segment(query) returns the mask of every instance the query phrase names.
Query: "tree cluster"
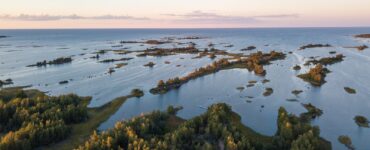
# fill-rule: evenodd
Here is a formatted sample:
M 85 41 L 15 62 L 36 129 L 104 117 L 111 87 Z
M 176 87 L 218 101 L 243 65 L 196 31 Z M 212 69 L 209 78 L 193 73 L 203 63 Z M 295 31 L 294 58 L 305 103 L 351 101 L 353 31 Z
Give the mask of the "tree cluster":
M 308 149 L 317 150 L 326 149 L 327 143 L 323 143 L 322 139 L 319 136 L 319 128 L 313 127 L 306 123 L 301 123 L 299 118 L 286 112 L 284 108 L 280 108 L 279 113 L 278 126 L 278 132 L 272 137 L 274 143 L 267 143 L 254 139 L 249 135 L 244 134 L 239 126 L 235 125 L 233 118 L 235 114 L 231 109 L 231 107 L 223 103 L 211 105 L 205 113 L 190 120 L 184 122 L 171 130 L 169 126 L 173 112 L 173 107 L 168 109 L 166 113 L 157 111 L 122 122 L 116 123 L 115 127 L 106 131 L 99 133 L 95 132 L 84 144 L 78 147 L 79 150 L 90 150 L 129 149 L 127 150 L 142 149 L 146 150 L 153 149 L 161 150 L 180 149 L 207 149 L 211 150 L 216 149 L 239 150 L 265 150 L 270 150 Z M 330 149 L 330 143 L 328 148 Z
M 0 144 L 0 150 L 16 150 L 31 149 L 63 140 L 70 134 L 70 124 L 78 123 L 86 120 L 88 116 L 85 102 L 87 101 L 82 98 L 72 94 L 55 97 L 51 97 L 43 94 L 39 94 L 36 96 L 29 96 L 21 89 L 17 94 L 6 97 L 7 99 L 0 99 L 0 133 L 4 134 L 1 139 Z

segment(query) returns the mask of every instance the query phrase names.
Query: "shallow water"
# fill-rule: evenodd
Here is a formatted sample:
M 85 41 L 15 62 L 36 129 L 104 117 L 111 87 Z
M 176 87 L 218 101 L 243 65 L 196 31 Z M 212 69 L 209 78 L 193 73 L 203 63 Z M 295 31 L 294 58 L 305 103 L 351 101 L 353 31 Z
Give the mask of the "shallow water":
M 370 61 L 370 48 L 360 52 L 354 49 L 342 48 L 347 46 L 370 45 L 370 40 L 361 40 L 353 38 L 353 34 L 370 33 L 370 28 L 287 28 L 285 29 L 120 29 L 88 30 L 0 30 L 0 35 L 6 35 L 12 37 L 0 39 L 0 81 L 12 77 L 15 86 L 24 85 L 34 85 L 30 88 L 36 88 L 54 95 L 62 94 L 71 92 L 86 96 L 93 96 L 90 107 L 100 106 L 116 97 L 126 95 L 134 88 L 142 88 L 145 92 L 145 96 L 139 99 L 133 98 L 124 103 L 119 110 L 107 121 L 101 125 L 99 129 L 105 129 L 113 126 L 116 121 L 127 119 L 153 110 L 164 109 L 171 105 L 180 105 L 184 107 L 177 115 L 186 118 L 191 118 L 204 112 L 206 107 L 217 102 L 226 102 L 241 116 L 244 124 L 265 135 L 273 135 L 276 131 L 277 110 L 281 106 L 285 107 L 288 111 L 297 114 L 305 111 L 300 103 L 311 103 L 324 111 L 323 115 L 311 123 L 320 126 L 321 136 L 331 141 L 334 149 L 345 149 L 345 147 L 337 142 L 337 136 L 346 134 L 350 136 L 356 148 L 365 149 L 370 146 L 370 128 L 358 128 L 353 119 L 355 115 L 363 115 L 370 118 L 370 70 L 368 65 Z M 102 49 L 120 49 L 125 47 L 129 50 L 143 50 L 154 45 L 126 44 L 121 47 L 111 47 L 119 44 L 120 40 L 134 40 L 157 39 L 167 37 L 183 37 L 185 36 L 200 36 L 208 38 L 197 40 L 182 40 L 178 42 L 194 41 L 198 48 L 205 48 L 210 42 L 214 43 L 216 48 L 223 49 L 237 53 L 241 53 L 240 49 L 253 45 L 259 50 L 267 52 L 272 50 L 281 51 L 285 53 L 292 51 L 285 60 L 274 61 L 271 65 L 265 66 L 267 74 L 264 78 L 242 69 L 225 70 L 190 81 L 177 90 L 171 91 L 163 95 L 150 95 L 149 90 L 156 85 L 157 81 L 184 75 L 213 61 L 207 57 L 200 59 L 190 59 L 195 56 L 186 54 L 162 57 L 135 57 L 134 53 L 126 55 L 119 55 L 109 52 L 101 56 L 100 60 L 112 58 L 134 57 L 134 59 L 127 61 L 128 65 L 116 70 L 112 75 L 107 74 L 107 69 L 121 62 L 109 63 L 98 63 L 96 59 L 91 59 L 92 53 Z M 327 83 L 320 87 L 313 87 L 295 76 L 306 71 L 310 68 L 305 66 L 299 72 L 291 69 L 296 64 L 302 65 L 311 56 L 330 56 L 329 52 L 334 50 L 346 56 L 343 62 L 328 66 L 331 71 L 326 77 Z M 73 56 L 73 62 L 69 64 L 37 68 L 25 66 L 44 60 L 50 60 L 63 56 Z M 302 51 L 297 50 L 300 46 L 311 43 L 330 44 L 335 47 L 307 49 Z M 240 86 L 246 86 L 250 80 L 260 81 L 253 87 L 246 88 L 242 91 L 235 89 Z M 265 98 L 262 94 L 267 86 L 274 89 L 273 94 Z M 347 94 L 344 90 L 345 85 L 357 89 L 357 94 Z M 305 91 L 297 97 L 290 93 L 296 89 Z M 151 61 L 157 64 L 152 68 L 141 66 Z M 174 44 L 163 44 L 156 47 L 182 47 Z M 59 85 L 61 80 L 70 80 L 69 84 Z M 262 79 L 270 79 L 269 83 L 261 84 Z M 285 99 L 298 99 L 300 102 L 290 102 Z M 224 48 L 229 44 L 234 44 L 232 48 Z M 172 64 L 164 64 L 168 60 Z M 248 96 L 254 96 L 249 100 Z M 247 100 L 253 101 L 248 104 Z

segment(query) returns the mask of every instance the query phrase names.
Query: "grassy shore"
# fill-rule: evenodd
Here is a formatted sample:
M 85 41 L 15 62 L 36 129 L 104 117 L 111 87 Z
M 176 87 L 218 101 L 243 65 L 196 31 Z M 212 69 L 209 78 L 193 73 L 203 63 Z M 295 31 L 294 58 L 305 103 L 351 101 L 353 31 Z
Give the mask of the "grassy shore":
M 52 144 L 51 145 L 47 147 L 43 147 L 42 149 L 49 150 L 70 150 L 78 146 L 79 145 L 83 144 L 84 140 L 85 142 L 93 132 L 101 123 L 105 121 L 118 110 L 123 103 L 129 98 L 133 96 L 130 95 L 129 96 L 125 96 L 117 98 L 110 102 L 100 107 L 94 108 L 89 108 L 88 111 L 89 119 L 85 122 L 78 124 L 72 125 L 72 129 L 70 137 L 58 143 Z

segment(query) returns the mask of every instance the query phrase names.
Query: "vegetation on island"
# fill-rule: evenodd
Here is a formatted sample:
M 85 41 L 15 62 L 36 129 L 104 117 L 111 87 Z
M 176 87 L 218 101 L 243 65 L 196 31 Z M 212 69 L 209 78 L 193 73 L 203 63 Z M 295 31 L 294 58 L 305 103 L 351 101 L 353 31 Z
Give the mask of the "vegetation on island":
M 359 115 L 357 117 L 356 115 L 354 119 L 356 123 L 356 124 L 361 127 L 365 127 L 369 128 L 369 121 L 366 117 Z
M 114 128 L 98 133 L 95 131 L 85 143 L 80 145 L 77 149 L 82 150 L 107 149 L 160 149 L 164 150 L 169 149 L 229 149 L 233 150 L 240 149 L 254 149 L 258 150 L 267 149 L 276 150 L 303 149 L 326 150 L 331 149 L 331 144 L 323 139 L 319 137 L 320 132 L 318 127 L 313 127 L 309 124 L 304 122 L 300 122 L 298 117 L 292 114 L 288 114 L 284 108 L 280 108 L 277 122 L 278 126 L 278 130 L 275 135 L 270 137 L 261 135 L 255 132 L 241 123 L 240 118 L 236 113 L 232 112 L 231 107 L 223 103 L 210 105 L 205 113 L 190 120 L 184 120 L 174 115 L 176 112 L 173 107 L 169 107 L 166 112 L 155 111 L 151 113 L 130 119 L 126 121 L 116 123 Z
M 310 48 L 316 48 L 329 47 L 333 47 L 331 45 L 327 44 L 308 44 L 303 46 L 302 46 L 298 49 L 301 50 L 302 50 Z
M 117 111 L 121 105 L 126 99 L 135 96 L 131 95 L 117 98 L 106 104 L 100 107 L 92 108 L 87 108 L 87 106 L 90 101 L 91 97 L 82 97 L 72 94 L 57 96 L 48 96 L 37 90 L 24 90 L 20 87 L 15 87 L 13 88 L 5 88 L 0 91 L 0 131 L 1 135 L 0 146 L 0 150 L 17 150 L 42 149 L 50 150 L 54 149 L 69 150 L 74 148 L 83 143 L 101 123 L 108 119 L 111 115 Z
M 14 150 L 31 149 L 60 141 L 65 139 L 70 135 L 71 125 L 86 121 L 88 118 L 87 108 L 86 107 L 90 100 L 88 97 L 82 97 L 72 94 L 55 97 L 48 96 L 38 91 L 24 91 L 20 89 L 13 88 L 14 91 L 7 91 L 9 94 L 7 99 L 0 99 L 0 131 L 3 135 L 0 142 L 0 149 L 5 150 Z
M 144 96 L 144 92 L 140 89 L 134 89 L 131 91 L 131 95 L 135 97 L 139 97 L 137 98 Z
M 161 44 L 170 43 L 168 41 L 164 41 L 152 40 L 149 40 L 145 41 L 145 44 L 151 44 L 156 45 Z
M 168 48 L 170 49 L 163 48 L 158 48 L 148 49 L 141 51 L 135 51 L 138 52 L 142 52 L 136 55 L 139 57 L 148 56 L 163 56 L 174 55 L 178 53 L 187 53 L 194 54 L 199 52 L 199 50 L 194 47 L 190 46 L 186 47 L 180 48 Z
M 301 70 L 301 67 L 299 65 L 295 65 L 293 68 L 293 70 L 297 70 L 295 71 L 300 70 Z
M 226 69 L 239 68 L 246 68 L 250 71 L 254 71 L 258 75 L 265 75 L 266 71 L 263 69 L 263 65 L 271 64 L 269 63 L 272 61 L 286 58 L 284 53 L 272 51 L 269 53 L 264 53 L 260 52 L 254 53 L 249 55 L 249 57 L 243 59 L 241 58 L 231 61 L 225 58 L 216 61 L 211 64 L 204 67 L 199 68 L 194 71 L 183 77 L 177 77 L 167 80 L 166 82 L 162 80 L 158 82 L 157 87 L 151 89 L 150 92 L 153 94 L 163 94 L 169 91 L 169 90 L 178 88 L 182 85 L 193 79 L 200 77 Z
M 44 61 L 38 62 L 35 64 L 29 65 L 26 67 L 44 67 L 48 65 L 58 65 L 67 63 L 71 63 L 72 62 L 72 58 L 70 57 L 60 57 L 53 60 L 49 61 L 44 60 Z
M 13 80 L 9 78 L 9 79 L 4 80 L 0 80 L 0 87 L 7 85 L 13 84 Z
M 148 63 L 143 65 L 143 66 L 152 68 L 155 64 L 156 63 L 150 62 Z
M 273 89 L 268 87 L 269 88 L 265 88 L 265 90 L 263 94 L 263 96 L 269 96 L 273 93 Z
M 246 48 L 241 49 L 241 51 L 250 51 L 256 49 L 256 46 L 249 46 Z
M 329 65 L 330 65 L 343 61 L 344 56 L 341 54 L 337 54 L 336 56 L 332 57 L 325 57 L 318 60 L 315 59 L 307 61 L 305 64 L 306 65 L 315 64 L 313 65 L 319 64 L 326 65 L 324 66 Z
M 300 90 L 293 90 L 291 93 L 297 96 L 298 95 L 304 91 Z
M 193 36 L 188 36 L 186 37 L 181 37 L 176 39 L 181 40 L 195 40 L 200 39 L 204 39 L 207 37 Z
M 356 94 L 356 90 L 352 88 L 348 87 L 344 87 L 344 89 L 347 93 L 352 94 Z
M 60 81 L 59 84 L 68 84 L 70 82 L 67 80 L 62 80 L 64 81 Z
M 119 64 L 115 64 L 115 68 L 118 68 L 116 69 L 121 68 L 125 66 L 129 64 L 127 63 L 117 63 Z
M 315 86 L 320 86 L 326 82 L 325 80 L 326 74 L 330 72 L 327 68 L 324 68 L 321 64 L 317 64 L 314 68 L 311 68 L 309 72 L 304 74 L 301 74 L 296 77 L 298 77 L 311 84 Z
M 170 43 L 170 41 L 166 41 L 152 40 L 149 40 L 145 41 L 120 41 L 120 44 L 138 44 L 136 43 L 147 44 L 157 45 L 161 44 Z
M 316 107 L 310 103 L 306 104 L 302 104 L 302 106 L 309 112 L 307 112 L 300 114 L 300 118 L 302 122 L 303 121 L 307 122 L 320 116 L 323 114 L 323 111 L 320 109 Z
M 356 38 L 370 38 L 370 34 L 358 34 L 360 35 L 355 35 Z
M 114 59 L 106 59 L 98 62 L 103 63 L 109 63 L 119 61 L 127 61 L 133 59 L 132 57 L 128 57 L 130 58 L 126 58 Z
M 264 84 L 269 82 L 271 81 L 267 79 L 263 79 L 262 82 Z
M 338 141 L 342 144 L 343 144 L 350 150 L 355 150 L 355 148 L 353 144 L 352 145 L 352 141 L 350 137 L 346 135 L 341 135 L 338 137 Z
M 366 45 L 362 45 L 360 46 L 346 47 L 344 48 L 354 48 L 360 51 L 362 51 L 368 48 L 368 46 Z
M 0 38 L 6 38 L 10 36 L 0 35 Z
M 235 88 L 240 91 L 243 91 L 245 88 L 242 86 Z

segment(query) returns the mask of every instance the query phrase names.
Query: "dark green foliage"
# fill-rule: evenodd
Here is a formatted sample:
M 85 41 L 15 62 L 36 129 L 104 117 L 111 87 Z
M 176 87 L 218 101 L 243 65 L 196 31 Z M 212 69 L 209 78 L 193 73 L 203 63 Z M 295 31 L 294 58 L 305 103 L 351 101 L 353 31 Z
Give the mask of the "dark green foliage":
M 318 60 L 314 59 L 315 60 L 310 60 L 305 63 L 305 65 L 314 64 L 314 65 L 319 64 L 326 65 L 324 66 L 329 65 L 330 65 L 343 61 L 344 56 L 341 54 L 337 54 L 336 56 L 332 57 L 325 57 Z
M 237 128 L 231 125 L 231 108 L 225 104 L 216 104 L 209 107 L 208 111 L 204 114 L 200 116 L 185 122 L 176 129 L 169 132 L 164 128 L 166 121 L 170 116 L 169 114 L 156 111 L 150 114 L 129 120 L 129 121 L 116 123 L 115 128 L 99 134 L 93 134 L 89 140 L 84 145 L 79 147 L 79 149 L 117 149 L 121 148 L 126 149 L 218 149 L 220 145 L 225 146 L 226 149 L 253 149 L 253 147 L 249 141 L 240 133 Z
M 356 94 L 356 90 L 352 88 L 348 87 L 344 87 L 344 89 L 347 93 L 352 94 Z
M 45 61 L 38 62 L 35 64 L 29 65 L 26 67 L 35 67 L 33 66 L 39 67 L 43 67 L 44 65 L 44 67 L 48 65 L 58 65 L 67 63 L 71 63 L 72 62 L 72 58 L 70 57 L 60 57 L 53 60 L 49 61 L 43 60 Z
M 358 115 L 358 117 L 357 115 L 354 119 L 357 125 L 361 127 L 369 127 L 369 122 L 367 118 L 363 116 Z
M 333 47 L 331 45 L 327 44 L 309 44 L 307 45 L 301 46 L 299 49 L 299 50 L 303 50 L 309 48 L 314 48 L 329 47 Z
M 4 80 L 0 80 L 0 87 L 2 87 L 4 85 L 8 85 L 13 84 L 13 83 L 12 79 L 5 79 L 7 80 L 2 81 Z
M 176 113 L 180 110 L 184 108 L 181 106 L 175 107 L 171 105 L 167 108 L 167 113 L 171 115 L 176 115 Z
M 142 90 L 138 89 L 134 89 L 131 91 L 131 95 L 132 95 L 139 98 L 140 97 L 144 96 L 144 92 Z
M 311 120 L 316 118 L 317 117 L 321 116 L 323 113 L 323 111 L 321 109 L 317 108 L 313 105 L 310 103 L 306 104 L 302 104 L 303 108 L 304 106 L 308 112 L 307 112 L 300 114 L 301 121 L 304 122 L 309 122 Z
M 320 132 L 319 128 L 315 126 L 311 126 L 308 122 L 302 122 L 300 118 L 292 114 L 288 114 L 286 110 L 282 106 L 279 110 L 278 121 L 278 130 L 274 139 L 274 145 L 277 146 L 277 149 L 292 149 L 296 150 L 300 149 L 317 150 L 331 149 L 331 145 L 319 137 Z
M 342 135 L 338 137 L 338 141 L 343 144 L 350 150 L 355 150 L 354 146 L 353 146 L 351 138 L 345 135 Z
M 330 72 L 327 68 L 324 68 L 321 64 L 317 64 L 314 68 L 311 68 L 309 72 L 304 74 L 301 74 L 297 76 L 305 81 L 310 83 L 315 86 L 320 86 L 326 82 L 325 80 L 326 74 Z
M 98 62 L 105 63 L 109 63 L 119 61 L 127 61 L 133 59 L 132 57 L 128 57 L 130 58 L 126 58 L 114 59 L 106 59 Z
M 70 134 L 70 128 L 69 124 L 78 123 L 87 120 L 87 113 L 86 102 L 82 98 L 72 94 L 55 97 L 50 97 L 40 93 L 40 92 L 34 96 L 28 96 L 24 90 L 15 90 L 15 96 L 10 96 L 11 100 L 4 100 L 0 99 L 0 132 L 5 134 L 1 139 L 0 146 L 0 150 L 15 150 L 32 149 L 39 146 L 46 145 L 65 139 Z
M 134 118 L 124 122 L 118 122 L 113 129 L 97 134 L 96 131 L 85 144 L 80 146 L 78 149 L 83 150 L 91 150 L 126 149 L 130 150 L 137 149 L 158 149 L 162 150 L 171 149 L 216 149 L 239 150 L 267 150 L 274 149 L 278 150 L 299 149 L 311 149 L 313 150 L 330 149 L 330 144 L 324 142 L 319 136 L 319 129 L 308 124 L 300 122 L 299 118 L 293 115 L 289 115 L 282 107 L 279 111 L 279 121 L 278 119 L 279 130 L 274 138 L 275 145 L 260 140 L 252 139 L 251 135 L 247 135 L 240 126 L 236 125 L 233 119 L 235 115 L 231 110 L 230 106 L 223 103 L 219 103 L 210 106 L 204 114 L 184 122 L 176 128 L 170 129 L 168 123 L 173 115 L 169 114 L 176 108 L 169 107 L 167 113 L 156 111 L 146 115 Z M 288 127 L 284 127 L 288 121 L 292 125 Z

